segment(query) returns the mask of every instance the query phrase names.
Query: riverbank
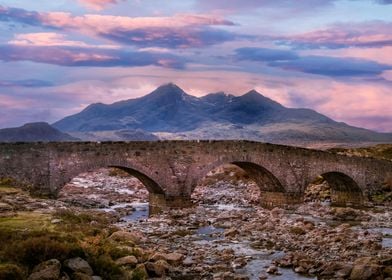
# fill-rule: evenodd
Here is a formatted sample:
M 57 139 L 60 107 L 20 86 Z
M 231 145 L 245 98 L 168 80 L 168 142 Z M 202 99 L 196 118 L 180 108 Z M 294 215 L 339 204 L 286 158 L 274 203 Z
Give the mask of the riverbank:
M 35 198 L 11 185 L 0 185 L 0 241 L 3 245 L 0 251 L 0 279 L 145 279 L 150 278 L 173 279 L 317 279 L 387 279 L 392 276 L 392 216 L 390 206 L 386 205 L 363 209 L 339 208 L 332 207 L 325 201 L 309 201 L 293 211 L 276 208 L 269 211 L 258 206 L 258 188 L 242 174 L 228 172 L 226 177 L 212 173 L 205 183 L 197 188 L 193 196 L 195 207 L 169 211 L 148 218 L 148 194 L 139 181 L 106 169 L 77 177 L 63 189 L 58 200 Z M 323 198 L 327 197 L 323 189 Z

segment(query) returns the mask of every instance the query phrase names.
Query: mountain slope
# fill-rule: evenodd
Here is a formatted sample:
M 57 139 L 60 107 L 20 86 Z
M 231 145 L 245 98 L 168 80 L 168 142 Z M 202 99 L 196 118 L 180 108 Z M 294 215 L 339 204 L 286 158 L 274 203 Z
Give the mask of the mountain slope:
M 297 141 L 323 141 L 356 142 L 364 141 L 371 142 L 392 142 L 392 134 L 380 133 L 336 122 L 329 118 L 310 109 L 297 109 L 287 108 L 253 90 L 241 96 L 233 96 L 222 92 L 209 94 L 200 98 L 189 95 L 176 85 L 170 83 L 159 87 L 149 94 L 140 98 L 126 100 L 107 105 L 99 103 L 91 105 L 79 113 L 65 118 L 53 124 L 59 130 L 71 132 L 75 135 L 79 132 L 90 132 L 128 130 L 143 130 L 170 139 L 247 139 L 280 143 L 289 143 Z
M 29 123 L 24 125 L 20 127 L 0 129 L 0 142 L 31 142 L 40 141 L 44 142 L 57 141 L 78 141 L 79 139 L 73 137 L 54 128 L 48 124 L 43 122 L 36 123 Z

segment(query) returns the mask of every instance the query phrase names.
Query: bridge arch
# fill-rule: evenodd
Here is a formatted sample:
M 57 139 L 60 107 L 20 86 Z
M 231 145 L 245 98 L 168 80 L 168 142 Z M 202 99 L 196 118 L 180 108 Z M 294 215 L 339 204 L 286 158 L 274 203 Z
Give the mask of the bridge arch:
M 318 176 L 321 177 L 327 182 L 330 188 L 331 196 L 331 205 L 336 206 L 361 206 L 363 203 L 363 194 L 362 190 L 357 183 L 352 177 L 345 173 L 340 171 L 329 171 L 327 172 L 323 172 Z
M 279 179 L 268 169 L 260 164 L 248 159 L 231 159 L 223 158 L 207 165 L 194 175 L 194 180 L 191 185 L 192 187 L 189 193 L 193 193 L 194 189 L 200 184 L 202 179 L 212 170 L 224 165 L 231 164 L 236 166 L 243 170 L 257 185 L 260 191 L 260 205 L 267 208 L 272 208 L 278 205 L 282 207 L 287 207 L 291 204 L 299 203 L 300 196 L 288 193 L 286 189 Z
M 143 173 L 139 171 L 132 168 L 121 166 L 107 166 L 110 168 L 116 168 L 122 170 L 135 177 L 144 185 L 149 192 L 150 193 L 160 194 L 164 195 L 165 194 L 163 190 L 160 185 L 150 177 Z
M 69 166 L 64 166 L 60 169 L 57 170 L 56 174 L 52 174 L 52 180 L 51 184 L 56 194 L 60 191 L 62 187 L 80 174 L 93 171 L 102 168 L 116 168 L 124 171 L 136 178 L 143 184 L 150 194 L 164 195 L 165 191 L 160 182 L 157 174 L 147 168 L 136 163 L 126 161 L 114 160 L 113 161 L 107 160 L 99 160 L 97 161 L 89 161 L 81 162 L 75 165 Z
M 235 165 L 245 171 L 248 175 L 259 187 L 260 191 L 277 192 L 285 192 L 284 188 L 277 177 L 272 174 L 269 170 L 262 166 L 256 163 L 250 161 L 238 160 L 232 160 L 224 161 L 220 160 L 208 165 L 201 170 L 191 185 L 192 187 L 191 194 L 193 191 L 200 182 L 210 171 L 222 166 L 229 164 Z

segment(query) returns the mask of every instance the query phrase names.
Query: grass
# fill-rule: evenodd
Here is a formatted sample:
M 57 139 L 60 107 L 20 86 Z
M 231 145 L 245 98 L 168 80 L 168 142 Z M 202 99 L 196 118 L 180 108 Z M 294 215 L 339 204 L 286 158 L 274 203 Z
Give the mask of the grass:
M 18 212 L 16 216 L 0 218 L 0 263 L 0 279 L 26 279 L 33 267 L 41 262 L 54 258 L 62 261 L 66 259 L 78 256 L 87 260 L 98 275 L 108 280 L 121 279 L 124 273 L 124 269 L 115 263 L 116 259 L 130 255 L 145 258 L 137 248 L 126 247 L 108 238 L 112 233 L 118 229 L 111 226 L 111 221 L 105 214 L 92 211 L 78 211 L 72 210 L 59 210 L 52 214 L 46 214 L 35 212 Z M 52 224 L 51 220 L 55 218 L 61 219 L 60 223 Z
M 0 217 L 0 230 L 19 231 L 32 231 L 48 229 L 53 229 L 54 226 L 50 223 L 52 216 L 48 214 L 39 213 L 35 212 L 17 212 L 15 216 L 9 217 Z
M 4 217 L 0 217 L 0 279 L 11 280 L 26 279 L 36 265 L 44 261 L 55 258 L 62 262 L 67 259 L 79 256 L 85 259 L 89 262 L 96 274 L 100 275 L 104 279 L 112 280 L 123 279 L 124 274 L 132 275 L 131 279 L 146 279 L 139 271 L 135 271 L 134 276 L 131 271 L 125 272 L 124 268 L 116 264 L 115 260 L 121 257 L 132 255 L 142 259 L 147 259 L 148 255 L 143 255 L 139 248 L 126 247 L 108 238 L 112 233 L 118 229 L 112 226 L 112 220 L 103 212 L 69 209 L 63 209 L 50 214 L 31 211 L 20 211 Z M 28 195 L 24 190 L 17 188 L 11 179 L 0 179 L 0 195 L 17 195 L 21 193 Z M 56 218 L 61 221 L 54 224 L 50 221 Z
M 367 157 L 372 157 L 380 159 L 391 160 L 392 160 L 392 144 L 380 144 L 373 146 L 369 147 L 355 148 L 333 148 L 329 150 L 329 151 L 341 154 L 358 156 Z

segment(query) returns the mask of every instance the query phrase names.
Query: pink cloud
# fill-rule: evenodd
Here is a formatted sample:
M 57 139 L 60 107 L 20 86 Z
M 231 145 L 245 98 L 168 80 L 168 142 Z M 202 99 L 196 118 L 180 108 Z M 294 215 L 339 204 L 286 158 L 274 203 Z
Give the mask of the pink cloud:
M 180 14 L 169 17 L 127 17 L 104 15 L 92 15 L 74 16 L 68 13 L 57 12 L 55 13 L 48 13 L 41 16 L 42 24 L 47 26 L 69 30 L 76 30 L 89 35 L 103 37 L 118 42 L 139 45 L 145 47 L 153 47 L 176 48 L 199 47 L 210 45 L 227 41 L 234 39 L 235 35 L 227 31 L 212 28 L 212 26 L 227 25 L 233 25 L 233 23 L 222 18 L 214 16 L 204 15 L 190 15 Z
M 64 46 L 85 47 L 89 46 L 85 43 L 80 41 L 76 41 L 66 40 L 64 35 L 56 33 L 50 32 L 45 32 L 43 33 L 37 33 L 15 34 L 14 39 L 7 42 L 10 44 L 22 46 Z
M 375 61 L 382 64 L 387 64 L 392 65 L 392 46 L 384 46 L 386 47 L 374 48 L 361 48 L 357 47 L 337 49 L 317 49 L 305 50 L 301 51 L 301 54 L 312 55 L 316 55 L 336 57 L 350 57 L 354 58 L 365 59 Z
M 331 4 L 337 0 L 303 0 L 299 1 L 277 0 L 244 0 L 240 1 L 236 0 L 196 0 L 196 6 L 201 9 L 211 11 L 211 10 L 218 11 L 237 13 L 244 11 L 273 8 L 279 9 L 279 12 L 286 11 L 296 12 L 297 14 L 306 12 L 310 10 L 315 10 L 319 8 L 331 5 Z
M 235 24 L 221 17 L 212 15 L 190 14 L 178 14 L 173 16 L 139 17 L 115 16 L 110 15 L 90 14 L 75 16 L 70 13 L 62 12 L 53 12 L 43 13 L 27 11 L 22 9 L 10 8 L 0 6 L 0 20 L 20 22 L 28 25 L 48 27 L 63 30 L 79 32 L 91 36 L 99 37 L 126 44 L 132 44 L 141 47 L 177 48 L 200 47 L 221 43 L 233 40 L 241 36 L 225 30 L 216 28 L 216 26 L 228 26 Z
M 134 30 L 150 28 L 169 28 L 174 30 L 189 27 L 205 26 L 228 25 L 233 25 L 233 23 L 229 21 L 219 17 L 207 15 L 179 14 L 169 17 L 132 17 L 118 16 L 89 14 L 81 16 L 73 16 L 72 14 L 63 12 L 49 12 L 51 13 L 41 14 L 41 20 L 43 24 L 48 26 L 67 29 L 80 29 L 95 33 L 108 33 L 113 30 Z
M 392 22 L 374 21 L 371 22 L 355 23 L 341 23 L 333 25 L 328 28 L 295 35 L 281 38 L 282 43 L 302 48 L 323 48 L 332 49 L 352 47 L 374 47 L 376 48 L 386 46 L 392 46 Z
M 66 35 L 52 32 L 40 32 L 38 33 L 33 33 L 15 34 L 13 39 L 7 42 L 8 44 L 20 46 L 66 46 L 70 47 L 91 48 L 111 48 L 115 49 L 120 47 L 116 45 L 91 45 L 81 41 L 68 40 Z
M 78 0 L 78 2 L 90 9 L 99 10 L 101 10 L 106 6 L 110 4 L 114 4 L 118 3 L 118 0 Z

